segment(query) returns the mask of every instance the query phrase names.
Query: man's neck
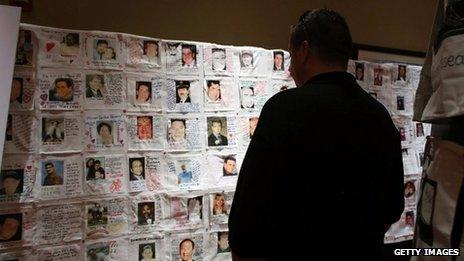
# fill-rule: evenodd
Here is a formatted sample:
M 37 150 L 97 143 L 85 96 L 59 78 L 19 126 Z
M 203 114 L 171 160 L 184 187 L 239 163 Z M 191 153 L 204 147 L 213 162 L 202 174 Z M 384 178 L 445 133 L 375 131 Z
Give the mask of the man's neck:
M 342 67 L 343 66 L 338 66 L 326 64 L 315 64 L 317 65 L 313 65 L 307 66 L 306 73 L 307 74 L 302 75 L 300 81 L 302 85 L 309 81 L 312 78 L 317 75 L 326 73 L 337 72 L 346 72 L 346 68 Z

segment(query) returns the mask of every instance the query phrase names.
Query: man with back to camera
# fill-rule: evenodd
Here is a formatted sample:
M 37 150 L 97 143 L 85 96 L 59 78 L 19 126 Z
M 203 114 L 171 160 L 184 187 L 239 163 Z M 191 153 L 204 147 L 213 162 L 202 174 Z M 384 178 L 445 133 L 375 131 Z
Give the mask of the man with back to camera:
M 307 257 L 308 253 L 322 254 L 332 260 L 342 257 L 352 256 L 357 260 L 381 260 L 384 234 L 391 224 L 399 219 L 404 208 L 403 187 L 403 169 L 399 134 L 386 109 L 359 86 L 354 77 L 345 71 L 352 48 L 351 36 L 345 20 L 336 12 L 324 9 L 303 13 L 298 23 L 291 31 L 290 44 L 291 61 L 290 72 L 298 87 L 278 93 L 268 100 L 263 108 L 255 131 L 242 165 L 229 218 L 229 241 L 235 260 L 294 260 Z M 296 240 L 302 235 L 311 235 L 313 239 L 309 245 L 307 240 Z M 283 195 L 304 199 L 306 207 L 301 207 L 301 200 L 290 200 Z M 326 193 L 324 184 L 330 185 L 330 193 Z M 367 190 L 372 184 L 376 184 L 377 189 Z M 343 132 L 339 132 L 339 126 L 346 126 Z M 300 249 L 307 251 L 294 251 Z

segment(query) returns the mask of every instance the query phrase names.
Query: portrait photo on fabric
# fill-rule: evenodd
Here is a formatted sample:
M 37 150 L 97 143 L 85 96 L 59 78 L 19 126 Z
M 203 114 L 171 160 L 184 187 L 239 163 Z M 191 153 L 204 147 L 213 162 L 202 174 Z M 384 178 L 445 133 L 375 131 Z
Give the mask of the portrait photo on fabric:
M 360 81 L 364 81 L 364 63 L 361 63 L 355 62 L 355 76 L 356 80 Z
M 106 146 L 110 146 L 114 144 L 114 135 L 115 125 L 113 121 L 97 121 L 96 125 L 97 139 L 97 144 L 103 145 Z
M 177 176 L 177 182 L 179 185 L 182 184 L 188 184 L 193 182 L 193 173 L 190 167 L 190 160 L 178 160 L 176 163 L 176 169 L 178 169 L 179 170 Z
M 226 69 L 226 49 L 222 48 L 212 48 L 212 70 L 215 71 L 225 71 Z
M 205 99 L 207 103 L 217 103 L 221 101 L 221 84 L 219 80 L 207 80 L 206 83 L 206 88 Z
M 282 51 L 274 51 L 273 54 L 273 70 L 276 71 L 284 71 L 284 63 L 285 65 L 284 56 L 284 52 Z
M 61 42 L 60 45 L 60 55 L 65 57 L 68 56 L 75 56 L 79 55 L 80 49 L 80 37 L 79 33 L 66 33 L 63 37 Z
M 145 180 L 145 158 L 143 157 L 138 157 L 134 158 L 129 158 L 129 171 L 130 181 L 143 180 Z
M 23 95 L 24 89 L 23 78 L 19 77 L 14 77 L 12 81 L 12 84 L 10 96 L 10 104 L 14 104 L 18 105 L 22 104 L 23 100 Z
M 6 214 L 0 215 L 0 242 L 9 242 L 22 240 L 22 236 L 23 214 L 21 213 L 16 213 L 14 214 Z
M 10 170 L 1 170 L 1 174 L 0 181 L 1 179 L 0 190 L 0 195 L 8 196 L 12 196 L 16 194 L 21 194 L 23 191 L 24 169 L 12 169 Z
M 64 122 L 64 118 L 42 118 L 42 142 L 56 142 L 60 143 L 61 142 L 65 139 Z
M 32 33 L 30 30 L 26 30 L 20 29 L 19 31 L 16 51 L 15 64 L 17 65 L 21 65 L 28 66 L 32 65 L 33 59 L 33 52 Z
M 104 93 L 106 93 L 105 87 L 104 76 L 105 75 L 99 74 L 87 74 L 86 77 L 86 96 L 85 94 L 86 99 L 95 100 L 102 100 L 103 98 Z
M 155 203 L 153 202 L 141 202 L 137 204 L 137 209 L 138 225 L 149 225 L 154 224 L 155 218 Z
M 150 63 L 154 63 L 159 64 L 159 45 L 158 41 L 152 40 L 144 40 L 143 43 L 143 52 L 142 59 Z
M 155 252 L 156 248 L 155 247 L 155 243 L 149 243 L 147 244 L 139 244 L 139 250 L 138 248 L 139 257 L 139 261 L 154 261 L 156 257 L 156 253 Z
M 135 90 L 135 98 L 136 104 L 146 104 L 150 103 L 152 94 L 152 83 L 148 81 L 136 81 Z
M 176 91 L 176 103 L 191 103 L 190 90 L 190 82 L 188 81 L 175 81 Z
M 93 46 L 93 59 L 96 60 L 116 60 L 116 51 L 115 47 L 116 45 L 113 40 L 103 39 L 94 39 Z
M 153 116 L 137 116 L 137 137 L 141 140 L 148 140 L 153 138 Z
M 96 181 L 105 179 L 105 158 L 103 157 L 89 157 L 91 158 L 86 158 L 85 162 L 86 180 L 94 180 Z
M 254 64 L 254 62 L 253 51 L 249 50 L 242 50 L 239 57 L 240 59 L 240 64 L 242 69 L 249 69 L 253 68 Z
M 182 61 L 182 67 L 193 68 L 197 66 L 197 49 L 196 45 L 188 44 L 183 44 L 181 45 Z
M 105 261 L 109 259 L 110 250 L 110 246 L 109 243 L 100 243 L 95 246 L 89 246 L 87 249 L 87 253 L 86 260 L 93 261 L 93 260 L 98 261 Z
M 48 186 L 63 185 L 64 179 L 64 161 L 62 160 L 54 160 L 52 161 L 44 161 L 41 163 L 42 175 L 42 179 L 41 177 L 42 182 L 42 186 Z
M 74 81 L 70 78 L 56 78 L 51 86 L 50 85 L 49 92 L 49 101 L 67 102 L 72 101 L 73 101 L 74 97 Z
M 398 65 L 398 70 L 397 81 L 406 81 L 406 65 Z
M 108 207 L 99 203 L 91 203 L 86 205 L 87 225 L 89 227 L 94 227 L 102 225 L 107 225 L 108 223 Z
M 208 142 L 208 146 L 226 146 L 228 145 L 228 141 L 227 118 L 225 117 L 207 117 L 207 128 Z
M 383 69 L 379 68 L 374 68 L 374 85 L 378 86 L 382 86 L 383 80 Z

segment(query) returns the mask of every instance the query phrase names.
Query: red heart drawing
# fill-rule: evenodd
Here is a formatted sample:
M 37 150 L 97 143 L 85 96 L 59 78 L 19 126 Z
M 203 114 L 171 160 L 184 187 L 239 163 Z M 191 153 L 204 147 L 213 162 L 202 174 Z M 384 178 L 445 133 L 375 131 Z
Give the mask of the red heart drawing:
M 55 45 L 55 44 L 56 43 L 50 42 L 46 44 L 46 49 L 48 53 L 51 49 L 53 49 Z
M 31 170 L 32 168 L 33 167 L 29 165 L 27 166 L 26 167 L 27 170 Z
M 43 94 L 39 96 L 41 97 L 40 98 L 45 101 L 47 100 L 48 95 L 47 94 Z
M 92 138 L 91 143 L 95 143 L 95 139 L 93 139 Z

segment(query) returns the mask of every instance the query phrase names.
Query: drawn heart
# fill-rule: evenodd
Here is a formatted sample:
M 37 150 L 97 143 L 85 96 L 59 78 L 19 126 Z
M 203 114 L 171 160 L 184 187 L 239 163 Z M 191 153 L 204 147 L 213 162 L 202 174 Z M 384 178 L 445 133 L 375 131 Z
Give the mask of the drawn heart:
M 41 100 L 42 100 L 46 101 L 48 96 L 47 94 L 43 94 L 41 95 L 40 96 Z
M 32 168 L 33 167 L 29 165 L 27 166 L 26 167 L 27 170 L 31 170 Z
M 93 139 L 92 138 L 91 143 L 95 143 L 95 139 Z
M 72 59 L 68 62 L 73 63 L 73 60 Z
M 51 49 L 53 49 L 55 45 L 55 44 L 56 43 L 50 42 L 46 44 L 46 49 L 48 53 Z

